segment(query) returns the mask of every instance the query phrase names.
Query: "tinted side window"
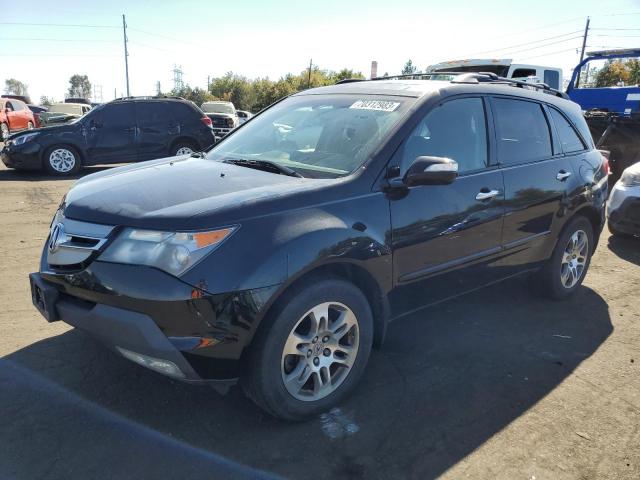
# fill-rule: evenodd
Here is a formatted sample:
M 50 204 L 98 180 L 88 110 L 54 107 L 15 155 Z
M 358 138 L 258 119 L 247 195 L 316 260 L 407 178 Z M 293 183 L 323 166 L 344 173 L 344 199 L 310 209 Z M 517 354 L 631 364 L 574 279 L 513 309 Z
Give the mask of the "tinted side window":
M 136 102 L 136 109 L 137 121 L 139 126 L 149 126 L 168 125 L 172 119 L 167 116 L 169 112 L 165 102 Z
M 544 73 L 544 77 L 543 81 L 552 88 L 558 89 L 560 86 L 559 73 L 558 71 L 550 70 L 545 70 Z
M 13 102 L 7 101 L 5 107 L 6 108 L 10 110 L 10 111 L 14 111 L 15 109 L 12 103 Z
M 472 171 L 487 167 L 487 144 L 486 121 L 483 100 L 479 98 L 465 98 L 446 102 L 430 111 L 411 133 L 405 142 L 403 149 L 401 167 L 404 172 L 418 156 L 430 156 L 447 157 L 458 162 L 459 172 Z
M 511 76 L 513 78 L 521 78 L 531 76 L 536 76 L 536 71 L 535 69 L 531 69 L 519 68 L 521 69 L 516 69 Z
M 195 120 L 193 119 L 199 118 L 196 111 L 188 105 L 178 102 L 170 103 L 171 107 L 170 109 L 172 114 L 173 119 L 181 123 L 189 122 Z
M 102 122 L 104 127 L 113 127 L 117 128 L 122 127 L 130 127 L 135 125 L 135 117 L 134 108 L 132 103 L 116 103 L 118 104 L 106 105 L 98 112 L 95 112 L 99 115 L 95 118 Z
M 585 147 L 582 141 L 570 123 L 565 118 L 562 114 L 553 108 L 550 108 L 551 116 L 555 125 L 562 148 L 564 153 L 568 153 L 581 151 L 585 149 Z
M 551 139 L 548 124 L 540 104 L 534 102 L 499 98 L 495 98 L 493 103 L 498 145 L 498 157 L 501 164 L 517 164 L 546 158 L 552 156 Z

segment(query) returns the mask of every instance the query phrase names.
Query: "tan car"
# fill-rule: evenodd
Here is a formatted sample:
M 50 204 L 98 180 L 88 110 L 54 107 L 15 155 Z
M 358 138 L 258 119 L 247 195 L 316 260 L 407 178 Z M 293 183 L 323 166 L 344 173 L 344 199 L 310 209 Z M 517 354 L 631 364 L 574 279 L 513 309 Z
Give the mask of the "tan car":
M 77 119 L 81 117 L 91 110 L 91 106 L 89 105 L 77 103 L 57 103 L 51 105 L 48 110 L 40 115 L 40 119 L 43 126 L 66 123 Z

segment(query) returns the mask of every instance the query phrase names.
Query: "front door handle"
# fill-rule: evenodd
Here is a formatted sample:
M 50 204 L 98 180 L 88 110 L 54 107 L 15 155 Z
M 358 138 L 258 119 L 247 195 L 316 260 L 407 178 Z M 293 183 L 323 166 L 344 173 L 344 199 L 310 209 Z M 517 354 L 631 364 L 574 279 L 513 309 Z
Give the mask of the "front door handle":
M 556 175 L 557 180 L 562 181 L 563 181 L 570 177 L 571 175 L 571 173 L 564 170 L 560 170 L 562 171 L 558 172 L 557 177 Z
M 475 196 L 476 200 L 481 201 L 487 200 L 492 198 L 500 194 L 500 190 L 487 190 L 485 191 L 481 191 Z

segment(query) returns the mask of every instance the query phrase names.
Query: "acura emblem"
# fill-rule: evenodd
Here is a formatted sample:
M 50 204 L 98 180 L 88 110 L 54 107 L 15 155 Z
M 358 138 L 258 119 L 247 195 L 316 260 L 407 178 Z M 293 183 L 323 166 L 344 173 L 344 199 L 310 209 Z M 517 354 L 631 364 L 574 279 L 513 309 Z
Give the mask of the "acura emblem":
M 51 232 L 49 246 L 48 248 L 50 253 L 55 253 L 61 245 L 67 241 L 67 236 L 64 227 L 63 223 L 57 223 L 53 228 Z

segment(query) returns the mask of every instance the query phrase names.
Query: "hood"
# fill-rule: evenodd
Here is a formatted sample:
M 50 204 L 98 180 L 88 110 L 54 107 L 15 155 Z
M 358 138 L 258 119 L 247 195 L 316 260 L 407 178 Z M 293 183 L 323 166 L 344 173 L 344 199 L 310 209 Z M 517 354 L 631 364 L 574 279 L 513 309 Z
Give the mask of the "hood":
M 67 194 L 65 202 L 65 217 L 95 223 L 165 230 L 194 230 L 215 227 L 236 222 L 244 218 L 259 214 L 256 206 L 302 191 L 321 181 L 281 175 L 206 159 L 185 156 L 162 159 L 107 170 L 87 176 L 77 182 Z

